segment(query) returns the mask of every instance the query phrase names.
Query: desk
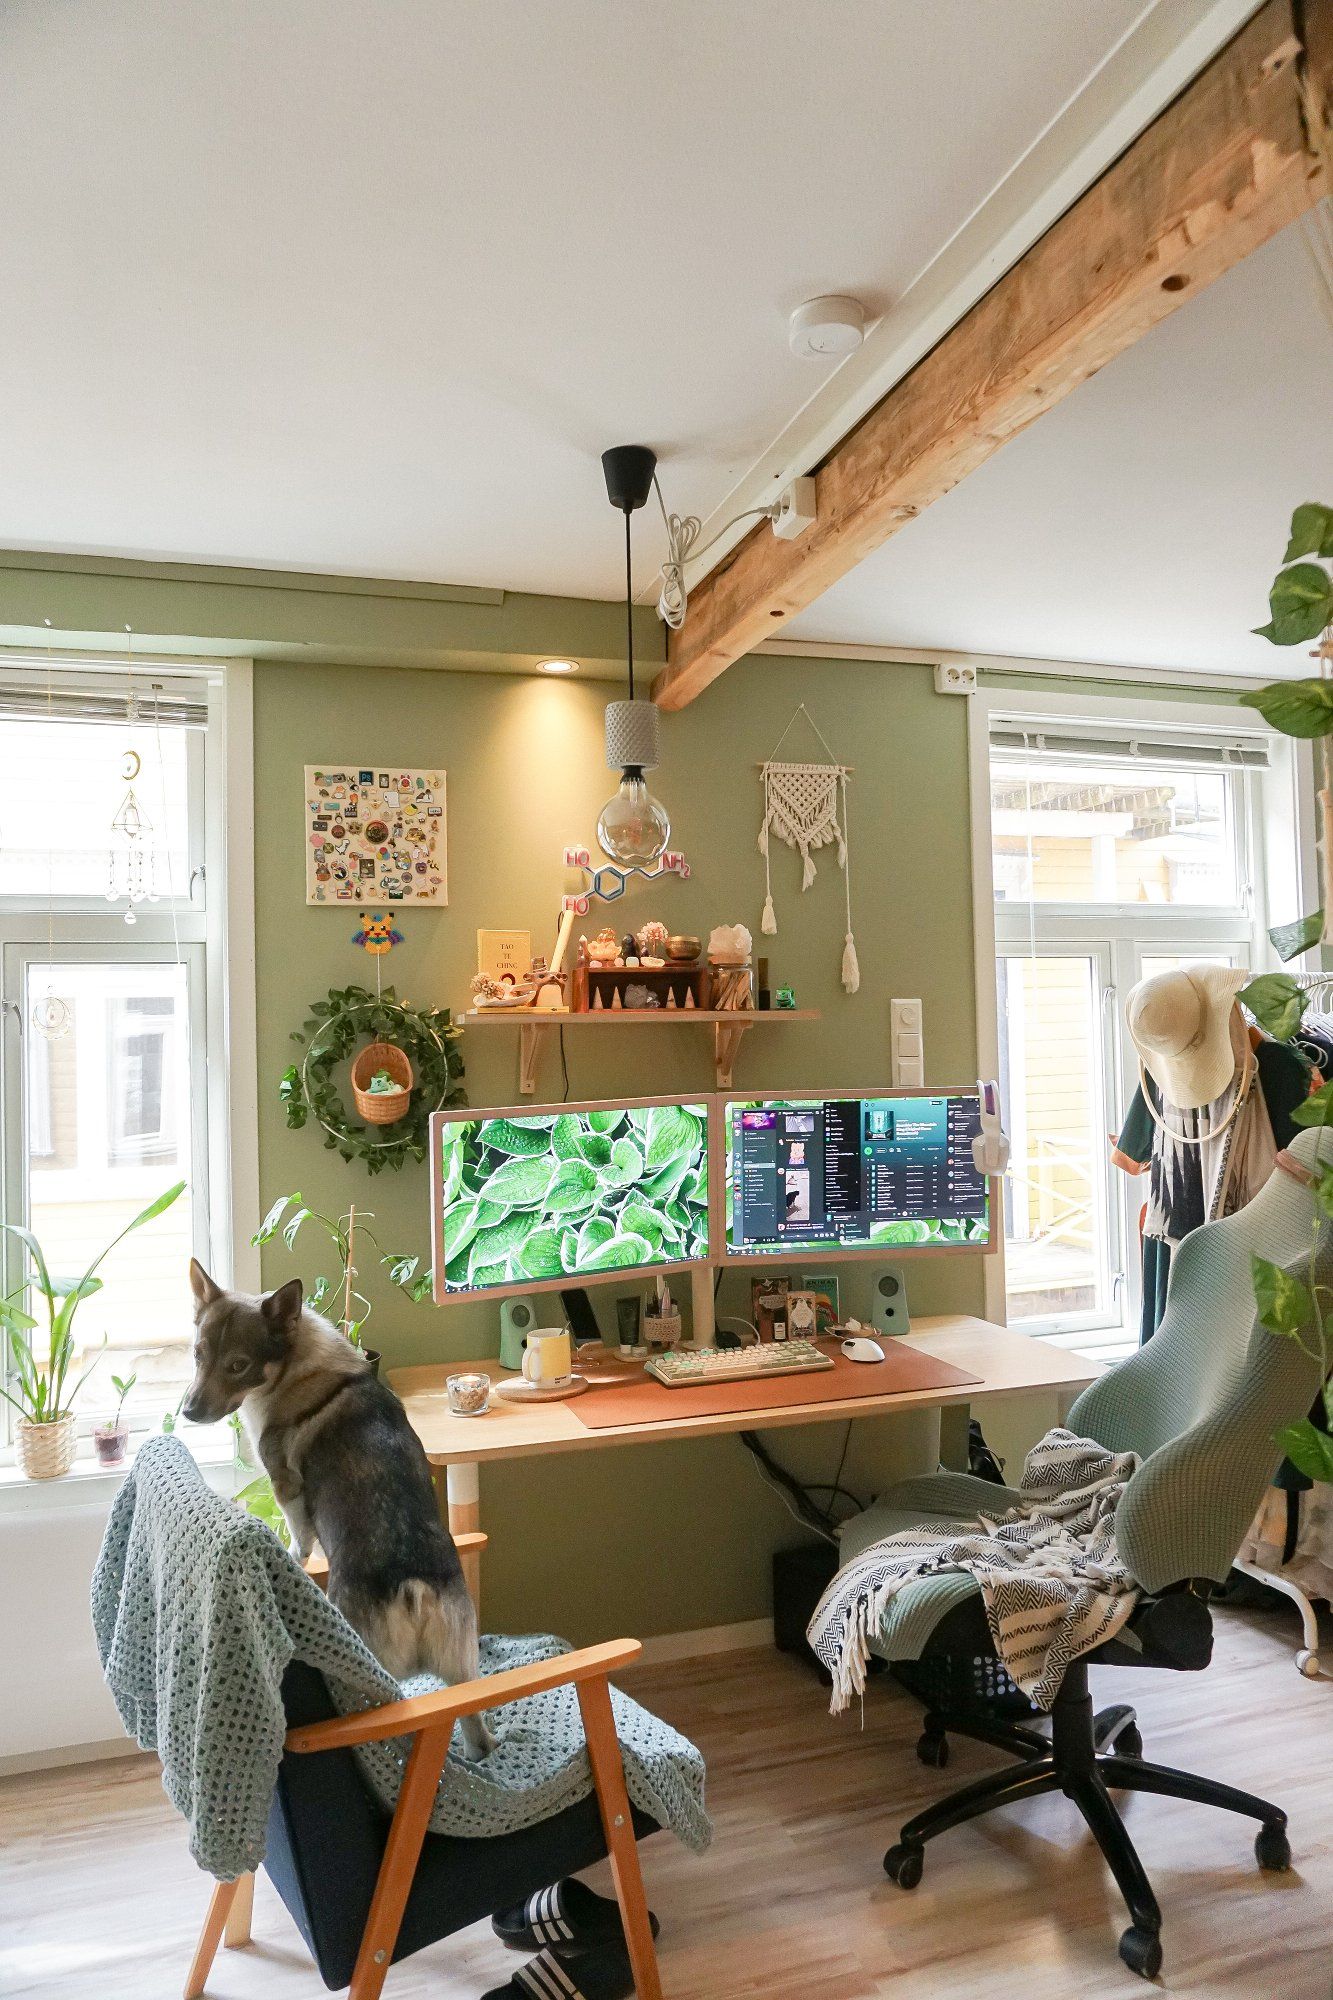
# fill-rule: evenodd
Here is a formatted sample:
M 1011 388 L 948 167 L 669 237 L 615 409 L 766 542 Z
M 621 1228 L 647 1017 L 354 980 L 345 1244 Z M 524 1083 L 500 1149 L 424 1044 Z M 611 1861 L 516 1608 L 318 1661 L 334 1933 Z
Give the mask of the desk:
M 884 1396 L 873 1394 L 809 1404 L 690 1417 L 688 1389 L 679 1391 L 682 1408 L 679 1420 L 589 1430 L 567 1402 L 520 1404 L 496 1401 L 484 1416 L 468 1418 L 451 1415 L 444 1386 L 446 1374 L 476 1369 L 500 1381 L 509 1373 L 493 1358 L 395 1370 L 389 1378 L 433 1467 L 445 1469 L 450 1529 L 456 1536 L 480 1528 L 480 1470 L 485 1464 L 549 1453 L 579 1451 L 837 1421 L 864 1416 L 887 1417 L 903 1409 L 938 1408 L 941 1412 L 941 1459 L 965 1470 L 968 1415 L 973 1404 L 1038 1391 L 1056 1392 L 1062 1420 L 1075 1396 L 1101 1373 L 1097 1367 L 1046 1342 L 968 1315 L 920 1318 L 906 1342 L 981 1378 L 977 1383 Z M 465 1557 L 464 1568 L 476 1594 L 476 1557 Z M 593 1387 L 588 1394 L 614 1394 L 613 1387 Z

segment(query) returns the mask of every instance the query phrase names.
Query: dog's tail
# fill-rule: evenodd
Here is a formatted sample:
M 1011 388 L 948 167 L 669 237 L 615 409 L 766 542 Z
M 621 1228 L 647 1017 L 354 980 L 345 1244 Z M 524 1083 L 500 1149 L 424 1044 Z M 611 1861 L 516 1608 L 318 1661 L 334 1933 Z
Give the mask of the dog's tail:
M 461 1574 L 443 1586 L 417 1578 L 407 1578 L 396 1595 L 402 1622 L 415 1638 L 413 1666 L 407 1671 L 425 1671 L 452 1685 L 476 1679 L 479 1671 L 479 1641 L 475 1606 Z M 494 1737 L 480 1714 L 459 1719 L 467 1754 L 473 1759 L 483 1757 L 496 1746 Z

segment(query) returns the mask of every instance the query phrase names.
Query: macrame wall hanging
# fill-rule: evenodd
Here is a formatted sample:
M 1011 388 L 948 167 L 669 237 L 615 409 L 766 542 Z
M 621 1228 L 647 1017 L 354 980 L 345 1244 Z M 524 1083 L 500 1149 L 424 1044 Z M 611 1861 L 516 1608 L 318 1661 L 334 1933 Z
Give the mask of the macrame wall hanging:
M 764 934 L 775 935 L 778 927 L 773 901 L 770 845 L 773 834 L 800 854 L 803 863 L 802 890 L 808 890 L 816 876 L 813 850 L 836 844 L 838 862 L 843 871 L 846 901 L 846 926 L 841 971 L 842 984 L 849 994 L 858 991 L 860 978 L 851 914 L 847 824 L 847 782 L 852 769 L 835 761 L 830 747 L 802 702 L 761 769 L 764 786 L 764 813 L 757 844 L 765 860 L 766 894 L 761 925 Z M 831 761 L 794 763 L 776 761 L 777 753 L 802 716 Z

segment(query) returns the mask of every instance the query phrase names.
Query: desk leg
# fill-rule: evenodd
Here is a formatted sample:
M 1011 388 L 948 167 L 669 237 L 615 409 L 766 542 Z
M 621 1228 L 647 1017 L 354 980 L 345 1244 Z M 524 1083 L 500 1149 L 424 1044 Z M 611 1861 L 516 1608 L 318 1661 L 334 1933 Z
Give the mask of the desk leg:
M 970 1404 L 944 1405 L 940 1410 L 939 1457 L 941 1465 L 948 1470 L 965 1472 L 969 1470 L 969 1426 L 971 1415 Z
M 451 1463 L 446 1468 L 446 1483 L 449 1529 L 453 1535 L 480 1529 L 479 1482 L 479 1467 L 475 1462 Z M 477 1552 L 468 1552 L 460 1557 L 465 1578 L 480 1620 L 480 1561 Z

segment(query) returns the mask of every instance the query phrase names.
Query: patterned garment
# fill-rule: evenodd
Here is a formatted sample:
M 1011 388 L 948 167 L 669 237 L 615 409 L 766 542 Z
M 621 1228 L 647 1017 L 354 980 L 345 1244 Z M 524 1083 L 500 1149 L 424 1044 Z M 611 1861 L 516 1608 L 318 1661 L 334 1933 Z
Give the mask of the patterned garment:
M 873 1544 L 838 1572 L 808 1625 L 808 1642 L 833 1678 L 832 1713 L 842 1712 L 863 1689 L 870 1650 L 889 1601 L 917 1578 L 948 1570 L 967 1572 L 978 1584 L 997 1655 L 1014 1680 L 1042 1710 L 1050 1709 L 1070 1661 L 1114 1636 L 1133 1610 L 1140 1592 L 1118 1556 L 1114 1530 L 1115 1506 L 1140 1460 L 1132 1453 L 1115 1454 L 1093 1441 L 1056 1427 L 1029 1453 L 1018 1489 L 1023 1504 L 998 1516 L 981 1515 L 954 1535 L 909 1529 Z
M 190 1851 L 200 1867 L 223 1881 L 253 1871 L 264 1857 L 266 1829 L 286 1728 L 280 1685 L 288 1663 L 300 1659 L 320 1672 L 339 1711 L 347 1713 L 430 1691 L 441 1684 L 427 1675 L 397 1683 L 266 1526 L 209 1489 L 180 1439 L 159 1436 L 141 1446 L 113 1505 L 92 1585 L 92 1614 L 104 1673 L 128 1733 L 161 1756 L 164 1789 L 190 1827 Z M 451 1748 L 439 1786 L 430 1830 L 463 1837 L 495 1837 L 537 1824 L 589 1794 L 592 1784 L 575 1688 L 564 1686 L 489 1713 L 498 1747 L 480 1762 L 466 1762 Z M 703 1804 L 704 1760 L 689 1741 L 613 1687 L 612 1704 L 630 1799 L 695 1851 L 706 1848 L 712 1832 Z M 561 1639 L 540 1636 L 481 1640 L 481 1673 L 486 1676 L 570 1650 Z M 397 1739 L 355 1751 L 370 1784 L 388 1810 L 396 1801 L 411 1740 Z

